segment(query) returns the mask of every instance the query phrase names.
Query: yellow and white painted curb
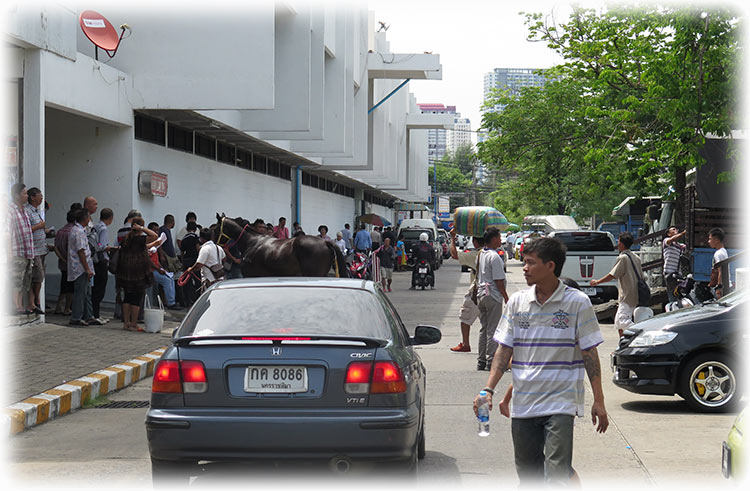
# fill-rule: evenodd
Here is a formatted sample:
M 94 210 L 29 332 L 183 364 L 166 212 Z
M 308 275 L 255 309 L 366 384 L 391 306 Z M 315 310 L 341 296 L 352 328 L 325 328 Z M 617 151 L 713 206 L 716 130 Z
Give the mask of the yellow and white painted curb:
M 0 431 L 12 435 L 80 408 L 91 399 L 119 390 L 152 375 L 156 363 L 167 347 L 163 347 L 122 363 L 110 366 L 53 388 L 5 408 L 0 423 Z

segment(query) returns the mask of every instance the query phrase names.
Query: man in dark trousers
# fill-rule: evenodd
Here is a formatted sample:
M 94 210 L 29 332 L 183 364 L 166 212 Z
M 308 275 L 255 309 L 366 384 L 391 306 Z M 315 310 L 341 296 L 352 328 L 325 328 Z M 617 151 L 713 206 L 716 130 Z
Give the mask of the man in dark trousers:
M 419 235 L 420 242 L 412 247 L 412 257 L 414 260 L 415 264 L 412 275 L 412 281 L 410 289 L 415 289 L 419 266 L 421 260 L 425 260 L 428 270 L 428 275 L 431 288 L 434 289 L 434 274 L 432 270 L 432 265 L 435 261 L 434 256 L 434 250 L 428 241 L 429 237 L 427 233 L 425 231 Z

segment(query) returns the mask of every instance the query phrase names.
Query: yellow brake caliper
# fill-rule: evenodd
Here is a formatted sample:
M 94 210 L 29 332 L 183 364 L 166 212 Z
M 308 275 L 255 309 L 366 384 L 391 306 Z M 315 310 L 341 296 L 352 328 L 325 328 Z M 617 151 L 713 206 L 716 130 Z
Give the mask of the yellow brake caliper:
M 705 392 L 706 389 L 704 384 L 696 384 L 697 392 L 698 390 L 699 395 L 703 396 Z M 706 376 L 706 371 L 702 371 L 698 374 L 697 378 L 701 380 L 705 380 Z

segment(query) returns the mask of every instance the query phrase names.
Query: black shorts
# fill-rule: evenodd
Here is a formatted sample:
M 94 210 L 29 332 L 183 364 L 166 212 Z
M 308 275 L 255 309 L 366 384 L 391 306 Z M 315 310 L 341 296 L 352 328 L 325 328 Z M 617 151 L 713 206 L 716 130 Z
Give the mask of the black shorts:
M 145 290 L 123 290 L 123 299 L 122 303 L 136 306 L 140 306 L 143 298 L 145 294 Z
M 74 293 L 74 282 L 70 281 L 67 281 L 67 271 L 61 271 L 60 292 L 61 294 Z

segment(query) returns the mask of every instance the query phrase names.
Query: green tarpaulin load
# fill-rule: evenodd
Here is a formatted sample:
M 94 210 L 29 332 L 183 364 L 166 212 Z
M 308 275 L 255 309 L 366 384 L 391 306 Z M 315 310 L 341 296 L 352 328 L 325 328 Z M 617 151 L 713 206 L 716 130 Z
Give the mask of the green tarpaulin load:
M 495 208 L 482 206 L 457 207 L 454 213 L 454 227 L 458 234 L 472 236 L 481 237 L 487 227 L 495 227 L 503 231 L 508 227 L 509 223 L 505 216 Z

